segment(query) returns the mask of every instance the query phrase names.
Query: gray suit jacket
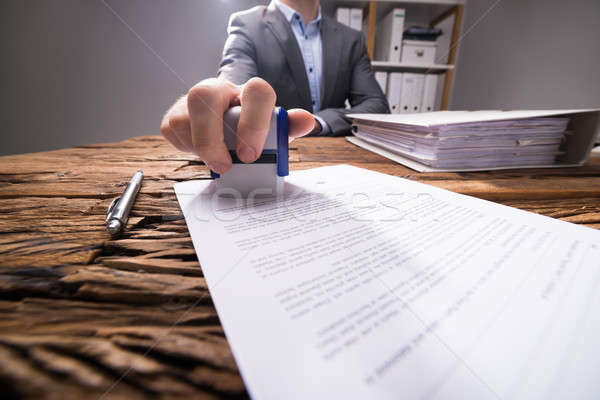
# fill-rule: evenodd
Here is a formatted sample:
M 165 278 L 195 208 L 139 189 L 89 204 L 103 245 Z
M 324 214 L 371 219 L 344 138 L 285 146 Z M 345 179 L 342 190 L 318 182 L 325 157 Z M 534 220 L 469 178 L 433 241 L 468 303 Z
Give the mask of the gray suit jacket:
M 259 6 L 232 15 L 228 27 L 228 38 L 225 44 L 218 74 L 236 84 L 242 84 L 252 77 L 258 76 L 267 81 L 274 89 L 277 95 L 277 105 L 286 108 L 302 108 L 312 113 L 312 105 L 309 86 L 302 55 L 289 23 L 272 2 L 269 6 Z M 338 136 L 350 133 L 351 125 L 345 114 L 352 113 L 389 113 L 388 102 L 374 78 L 366 48 L 364 36 L 359 32 L 323 15 L 321 25 L 323 49 L 323 72 L 321 90 L 321 102 L 322 110 L 315 113 L 327 123 L 330 129 L 329 135 Z M 345 99 L 349 100 L 351 108 L 345 109 Z

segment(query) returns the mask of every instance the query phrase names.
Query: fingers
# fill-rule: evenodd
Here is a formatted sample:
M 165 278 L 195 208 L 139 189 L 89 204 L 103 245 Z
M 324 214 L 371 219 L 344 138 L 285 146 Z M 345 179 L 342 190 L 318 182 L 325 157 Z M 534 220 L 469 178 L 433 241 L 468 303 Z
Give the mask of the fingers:
M 231 158 L 223 140 L 223 114 L 233 100 L 239 96 L 240 90 L 237 86 L 225 81 L 217 79 L 208 79 L 197 84 L 188 92 L 187 101 L 191 133 L 191 143 L 194 154 L 198 155 L 212 170 L 218 173 L 226 173 L 231 167 Z
M 275 105 L 276 97 L 274 90 L 267 82 L 259 78 L 251 78 L 243 87 L 240 98 L 241 106 L 241 114 L 237 129 L 236 152 L 241 161 L 248 163 L 256 160 L 262 152 L 269 129 L 270 121 L 273 111 Z
M 185 152 L 189 152 L 192 150 L 190 146 L 185 145 L 178 137 L 178 133 L 174 130 L 172 125 L 170 123 L 171 117 L 171 113 L 173 109 L 177 104 L 168 110 L 166 114 L 163 117 L 160 128 L 161 134 L 172 144 L 180 151 Z
M 276 97 L 274 90 L 267 82 L 259 78 L 252 78 L 241 88 L 223 80 L 215 79 L 204 80 L 193 87 L 186 96 L 182 97 L 168 110 L 161 122 L 161 132 L 179 151 L 192 152 L 198 156 L 216 173 L 225 173 L 231 168 L 231 158 L 223 140 L 223 114 L 229 107 L 240 104 L 242 108 L 237 130 L 236 150 L 239 158 L 245 162 L 254 162 L 262 152 L 268 131 Z M 314 129 L 315 121 L 311 113 L 301 109 L 288 110 L 290 139 L 308 134 Z
M 305 110 L 301 109 L 292 109 L 288 111 L 289 135 L 290 139 L 291 139 L 303 136 L 311 132 L 315 127 L 315 119 L 312 114 Z
M 169 125 L 171 129 L 175 134 L 177 139 L 185 146 L 187 152 L 192 152 L 193 148 L 191 137 L 191 129 L 189 115 L 187 105 L 187 99 L 185 96 L 176 102 L 176 104 L 171 109 L 169 115 Z
M 178 150 L 186 152 L 192 152 L 193 149 L 191 139 L 191 134 L 189 116 L 187 109 L 187 98 L 184 96 L 177 101 L 166 113 L 161 123 L 161 132 Z

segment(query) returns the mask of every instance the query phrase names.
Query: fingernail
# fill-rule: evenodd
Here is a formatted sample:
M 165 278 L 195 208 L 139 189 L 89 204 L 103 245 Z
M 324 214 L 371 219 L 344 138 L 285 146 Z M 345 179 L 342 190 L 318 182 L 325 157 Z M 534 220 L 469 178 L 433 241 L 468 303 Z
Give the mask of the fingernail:
M 239 151 L 239 157 L 241 161 L 246 162 L 253 162 L 256 158 L 254 150 L 250 147 L 241 147 Z
M 220 174 L 225 172 L 226 170 L 226 166 L 224 163 L 216 162 L 210 162 L 212 163 L 207 163 L 207 166 L 213 171 Z

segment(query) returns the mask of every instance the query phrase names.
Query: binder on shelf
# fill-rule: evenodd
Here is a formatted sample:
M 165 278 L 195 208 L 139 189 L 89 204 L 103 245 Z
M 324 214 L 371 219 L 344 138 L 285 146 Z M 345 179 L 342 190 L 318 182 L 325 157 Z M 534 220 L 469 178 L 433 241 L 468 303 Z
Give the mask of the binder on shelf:
M 426 74 L 425 77 L 423 91 L 423 98 L 421 104 L 421 112 L 427 112 L 434 111 L 436 98 L 438 78 L 438 75 L 434 74 Z
M 403 73 L 397 72 L 390 72 L 388 77 L 387 84 L 387 97 L 391 113 L 400 113 L 400 98 L 402 89 L 403 77 Z
M 405 10 L 400 8 L 394 8 L 384 17 L 378 25 L 377 44 L 375 48 L 375 59 L 379 61 L 400 62 L 401 58 L 402 37 L 404 26 Z
M 349 26 L 354 29 L 358 31 L 362 31 L 363 11 L 361 8 L 351 8 L 349 14 Z
M 384 95 L 386 94 L 387 90 L 387 72 L 383 71 L 377 71 L 373 74 L 377 82 L 381 88 Z
M 400 100 L 400 113 L 416 113 L 420 112 L 423 88 L 424 78 L 424 74 L 408 73 L 404 73 L 402 77 Z
M 336 17 L 337 21 L 345 25 L 349 26 L 350 24 L 350 8 L 340 7 L 336 9 Z
M 424 87 L 425 74 L 415 74 L 415 83 L 413 87 L 413 91 L 411 97 L 411 108 L 412 106 L 411 112 L 415 113 L 422 112 L 421 106 L 423 97 Z

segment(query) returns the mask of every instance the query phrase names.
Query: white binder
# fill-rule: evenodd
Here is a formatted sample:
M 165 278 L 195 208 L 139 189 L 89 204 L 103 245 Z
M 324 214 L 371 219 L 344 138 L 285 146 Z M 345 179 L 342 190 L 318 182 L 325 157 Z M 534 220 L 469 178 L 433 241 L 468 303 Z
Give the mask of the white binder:
M 349 26 L 350 24 L 350 9 L 348 8 L 342 7 L 338 7 L 336 13 L 336 17 L 337 21 L 345 25 Z
M 400 98 L 400 113 L 417 113 L 421 111 L 421 106 L 424 81 L 424 74 L 410 73 L 403 73 L 402 86 Z
M 425 76 L 423 92 L 423 98 L 421 104 L 421 112 L 427 112 L 434 111 L 437 89 L 438 75 L 434 74 L 427 74 Z
M 401 56 L 402 39 L 405 14 L 405 10 L 400 8 L 393 8 L 382 20 L 378 27 L 377 40 L 375 50 L 375 59 L 379 61 L 400 62 Z
M 391 113 L 400 113 L 400 100 L 402 88 L 403 78 L 403 73 L 397 72 L 390 72 L 387 82 L 387 97 Z
M 354 29 L 358 31 L 362 31 L 363 10 L 360 8 L 352 8 L 350 9 L 349 18 L 349 26 Z
M 377 71 L 373 74 L 377 82 L 381 88 L 383 93 L 386 94 L 387 90 L 387 72 L 381 71 Z
M 410 104 L 411 108 L 410 112 L 414 113 L 418 113 L 422 111 L 421 107 L 423 95 L 424 87 L 425 74 L 415 74 L 414 78 L 415 82 L 413 88 L 411 96 L 411 100 Z

